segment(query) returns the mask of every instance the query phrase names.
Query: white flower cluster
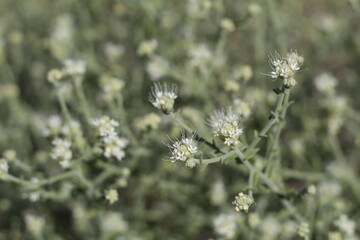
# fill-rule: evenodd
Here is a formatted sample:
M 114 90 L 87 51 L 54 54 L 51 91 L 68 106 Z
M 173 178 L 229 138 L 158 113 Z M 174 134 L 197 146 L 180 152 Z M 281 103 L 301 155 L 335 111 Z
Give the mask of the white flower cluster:
M 107 116 L 103 116 L 103 117 L 90 120 L 91 125 L 95 126 L 97 128 L 98 134 L 98 135 L 102 137 L 111 136 L 116 136 L 117 134 L 117 133 L 114 128 L 119 126 L 119 122 Z
M 144 41 L 140 43 L 137 53 L 141 56 L 146 55 L 150 55 L 154 52 L 158 45 L 158 43 L 156 39 L 152 39 L 150 40 Z
M 214 229 L 217 234 L 224 237 L 229 239 L 233 239 L 235 236 L 237 227 L 237 223 L 236 220 L 237 216 L 234 214 L 219 214 L 213 221 Z
M 159 56 L 152 56 L 149 63 L 147 65 L 146 69 L 149 75 L 151 80 L 155 81 L 158 80 L 167 74 L 169 70 L 170 66 L 169 67 L 169 62 L 165 59 Z
M 26 213 L 24 218 L 27 230 L 32 234 L 35 236 L 41 236 L 41 234 L 44 228 L 45 224 L 45 219 L 42 217 L 34 215 L 30 213 Z
M 108 200 L 109 203 L 112 204 L 118 201 L 118 193 L 116 189 L 108 189 L 110 190 L 106 190 L 105 193 L 105 199 Z
M 356 239 L 355 236 L 356 224 L 353 220 L 349 219 L 347 215 L 343 214 L 335 221 L 335 225 L 345 234 L 345 238 L 343 239 Z
M 109 42 L 105 44 L 104 49 L 105 54 L 108 59 L 112 60 L 119 59 L 124 53 L 124 47 L 121 45 L 110 42 Z
M 115 120 L 112 119 L 107 116 L 103 116 L 103 117 L 90 120 L 91 124 L 96 127 L 98 133 L 97 133 L 102 139 L 104 146 L 104 156 L 107 158 L 115 157 L 118 161 L 120 161 L 125 157 L 125 153 L 124 149 L 128 144 L 128 140 L 124 138 L 120 138 L 115 130 L 115 127 L 119 126 L 119 123 Z
M 162 85 L 158 83 L 155 83 L 153 87 L 151 88 L 151 92 L 149 97 L 149 101 L 157 108 L 161 110 L 165 113 L 167 114 L 172 112 L 175 100 L 177 97 L 177 87 L 174 83 L 170 89 L 165 83 Z
M 315 86 L 319 92 L 332 95 L 335 91 L 335 88 L 338 84 L 338 80 L 332 75 L 326 72 L 321 74 L 314 79 L 314 82 Z
M 57 138 L 52 141 L 53 147 L 52 151 L 50 154 L 51 158 L 58 161 L 61 166 L 61 167 L 65 169 L 70 167 L 70 159 L 71 161 L 73 155 L 71 149 L 71 142 L 65 139 Z
M 0 160 L 0 179 L 2 179 L 7 175 L 9 168 L 9 166 L 6 160 L 2 158 Z
M 56 136 L 61 132 L 62 124 L 62 119 L 57 115 L 53 115 L 48 118 L 49 119 L 44 120 L 43 118 L 38 118 L 36 119 L 36 123 L 42 134 L 42 135 L 46 137 L 51 136 Z
M 209 118 L 208 123 L 213 129 L 213 133 L 215 137 L 219 137 L 226 145 L 231 146 L 235 146 L 240 144 L 239 139 L 238 141 L 239 136 L 243 133 L 243 129 L 240 125 L 241 120 L 238 114 L 234 112 L 230 107 L 226 109 L 222 109 L 214 112 L 210 115 L 210 120 Z
M 310 233 L 310 231 L 309 224 L 305 222 L 302 222 L 299 226 L 297 230 L 297 234 L 301 237 L 305 239 L 307 239 Z
M 235 206 L 235 210 L 238 212 L 242 210 L 245 210 L 243 211 L 248 212 L 250 206 L 254 203 L 254 199 L 250 196 L 241 192 L 236 196 L 235 195 L 235 200 L 231 203 Z
M 126 221 L 121 213 L 113 212 L 108 212 L 101 218 L 100 225 L 101 223 L 101 228 L 104 233 L 120 233 L 125 232 L 128 230 L 129 226 L 128 222 Z
M 191 168 L 195 167 L 196 164 L 193 158 L 197 152 L 198 151 L 197 142 L 194 138 L 194 134 L 191 135 L 184 132 L 183 132 L 180 140 L 176 139 L 170 144 L 168 146 L 170 150 L 171 154 L 170 158 L 172 162 L 180 161 L 181 162 L 185 162 L 185 165 Z
M 304 60 L 303 56 L 298 55 L 297 51 L 291 51 L 287 54 L 286 58 L 282 58 L 279 53 L 275 52 L 275 54 L 269 56 L 269 62 L 273 71 L 270 74 L 271 77 L 275 79 L 280 79 L 284 81 L 285 86 L 290 87 L 294 87 L 292 86 L 296 85 L 296 81 L 294 78 L 295 73 L 301 69 L 299 68 L 303 65 Z
M 190 65 L 194 67 L 200 67 L 205 65 L 213 58 L 213 54 L 212 53 L 209 49 L 207 45 L 203 44 L 199 44 L 190 48 L 188 54 L 190 58 Z
M 85 73 L 86 69 L 86 64 L 84 61 L 80 60 L 71 59 L 67 59 L 62 63 L 64 64 L 64 68 L 63 70 L 67 75 L 74 76 L 81 76 Z
M 124 87 L 125 86 L 125 82 L 121 79 L 114 77 L 106 75 L 102 75 L 99 80 L 99 84 L 101 88 L 102 91 L 101 96 L 103 100 L 110 103 L 114 101 L 119 95 L 121 91 Z
M 210 195 L 210 200 L 213 205 L 220 205 L 226 201 L 227 194 L 226 191 L 225 186 L 223 181 L 219 179 L 212 185 Z
M 82 131 L 80 122 L 76 120 L 72 119 L 65 123 L 59 115 L 53 115 L 47 118 L 39 117 L 35 117 L 35 123 L 41 132 L 44 137 L 61 138 L 69 139 L 73 143 L 75 147 L 79 148 L 83 147 L 84 143 L 86 142 L 83 136 L 83 132 Z

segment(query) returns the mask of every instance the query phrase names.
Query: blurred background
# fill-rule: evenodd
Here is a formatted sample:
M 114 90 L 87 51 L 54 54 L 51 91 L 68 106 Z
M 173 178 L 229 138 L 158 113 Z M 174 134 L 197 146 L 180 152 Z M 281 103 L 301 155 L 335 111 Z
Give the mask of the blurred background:
M 170 154 L 166 145 L 170 137 L 179 137 L 180 129 L 170 118 L 154 108 L 148 100 L 150 89 L 154 82 L 177 83 L 179 91 L 174 110 L 180 109 L 184 120 L 200 134 L 211 138 L 210 128 L 205 123 L 210 113 L 218 108 L 230 106 L 242 112 L 244 119 L 244 142 L 251 142 L 255 130 L 261 130 L 276 103 L 276 94 L 271 90 L 280 84 L 265 75 L 271 71 L 267 57 L 276 51 L 283 55 L 292 49 L 304 56 L 305 62 L 297 77 L 297 85 L 292 91 L 291 99 L 295 102 L 288 111 L 287 124 L 280 138 L 281 180 L 288 192 L 294 195 L 290 200 L 307 219 L 311 230 L 310 239 L 357 239 L 358 230 L 352 226 L 359 222 L 360 184 L 359 172 L 360 140 L 359 82 L 360 76 L 360 0 L 279 1 L 273 0 L 246 1 L 226 0 L 190 0 L 178 1 L 156 0 L 26 0 L 2 0 L 0 4 L 0 154 L 10 164 L 9 173 L 25 181 L 32 179 L 46 179 L 64 172 L 50 157 L 52 137 L 44 133 L 44 128 L 50 129 L 52 118 L 64 119 L 57 96 L 61 93 L 73 119 L 80 123 L 74 127 L 82 132 L 79 149 L 84 146 L 95 149 L 89 119 L 85 116 L 72 80 L 63 78 L 56 87 L 47 78 L 48 71 L 55 68 L 61 69 L 66 59 L 82 60 L 86 65 L 81 87 L 92 117 L 107 115 L 120 121 L 120 134 L 129 140 L 124 160 L 111 162 L 120 168 L 119 173 L 107 177 L 95 188 L 100 194 L 93 196 L 80 182 L 70 178 L 30 190 L 14 182 L 0 180 L 0 239 L 288 239 L 302 239 L 296 234 L 297 223 L 280 203 L 279 197 L 260 186 L 254 193 L 256 203 L 247 214 L 235 212 L 231 203 L 237 193 L 247 189 L 247 170 L 234 161 L 223 164 L 219 163 L 192 169 L 163 160 Z M 100 170 L 94 162 L 101 159 L 95 153 L 82 167 L 89 182 L 96 180 Z M 253 160 L 256 167 L 262 169 L 266 162 L 266 140 L 260 144 L 261 150 Z M 102 195 L 109 186 L 118 190 L 118 201 L 110 205 Z M 74 149 L 74 159 L 84 157 L 84 152 Z M 308 186 L 316 187 L 316 194 L 307 194 Z

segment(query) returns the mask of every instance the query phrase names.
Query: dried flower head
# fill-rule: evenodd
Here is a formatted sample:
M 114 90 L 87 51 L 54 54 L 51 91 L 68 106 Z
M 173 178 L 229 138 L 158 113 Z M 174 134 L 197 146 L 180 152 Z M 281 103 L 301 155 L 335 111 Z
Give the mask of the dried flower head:
M 194 139 L 195 135 L 196 134 L 191 134 L 184 132 L 182 132 L 182 134 L 181 139 L 176 139 L 170 144 L 168 146 L 170 150 L 171 154 L 170 158 L 172 162 L 180 161 L 185 163 L 185 165 L 191 168 L 195 166 L 196 164 L 194 160 L 193 162 L 193 159 L 198 150 L 197 143 L 198 142 Z
M 172 113 L 175 100 L 177 97 L 177 87 L 174 83 L 170 89 L 165 82 L 163 85 L 159 84 L 160 83 L 155 83 L 153 87 L 151 88 L 151 92 L 149 97 L 149 101 L 157 108 L 161 110 L 165 113 L 167 114 Z
M 238 212 L 242 210 L 245 210 L 243 211 L 248 212 L 249 208 L 254 202 L 254 201 L 253 197 L 250 196 L 241 192 L 236 196 L 235 195 L 235 200 L 231 203 L 235 206 L 235 210 Z
M 228 109 L 223 109 L 215 111 L 211 114 L 209 119 L 208 123 L 213 129 L 212 131 L 215 137 L 219 137 L 226 145 L 231 146 L 235 146 L 240 144 L 238 138 L 243 133 L 243 129 L 240 125 L 241 120 L 238 114 L 230 108 L 226 108 Z

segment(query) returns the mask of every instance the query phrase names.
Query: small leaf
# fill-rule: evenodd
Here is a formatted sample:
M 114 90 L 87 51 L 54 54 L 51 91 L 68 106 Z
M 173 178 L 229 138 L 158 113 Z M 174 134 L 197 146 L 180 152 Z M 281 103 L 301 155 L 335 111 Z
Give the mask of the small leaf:
M 253 149 L 248 153 L 246 155 L 244 158 L 246 159 L 244 160 L 249 160 L 253 158 L 260 149 L 261 148 L 255 148 Z

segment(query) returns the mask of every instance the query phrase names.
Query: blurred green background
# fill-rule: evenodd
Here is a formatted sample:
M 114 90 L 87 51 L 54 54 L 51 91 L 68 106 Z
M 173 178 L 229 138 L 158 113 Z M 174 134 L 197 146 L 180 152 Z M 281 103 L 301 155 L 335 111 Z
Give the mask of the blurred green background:
M 162 160 L 170 154 L 165 144 L 169 136 L 179 136 L 180 129 L 170 118 L 157 111 L 148 100 L 149 90 L 155 81 L 175 83 L 180 87 L 175 109 L 181 109 L 185 120 L 198 132 L 210 138 L 210 131 L 205 122 L 210 112 L 220 107 L 239 106 L 239 99 L 245 102 L 250 114 L 244 120 L 246 139 L 252 139 L 254 131 L 262 128 L 275 104 L 276 96 L 271 90 L 279 84 L 264 74 L 269 73 L 268 54 L 276 52 L 283 54 L 294 48 L 306 59 L 303 68 L 297 75 L 298 84 L 291 93 L 294 103 L 289 110 L 286 127 L 281 137 L 282 181 L 290 193 L 299 193 L 291 202 L 308 218 L 311 229 L 311 239 L 330 239 L 329 233 L 338 231 L 334 222 L 342 213 L 359 223 L 360 184 L 359 180 L 360 132 L 359 90 L 360 68 L 360 2 L 356 0 L 281 1 L 271 0 L 248 1 L 242 0 L 186 0 L 182 1 L 156 0 L 53 0 L 2 0 L 0 4 L 0 153 L 10 149 L 16 150 L 17 158 L 33 167 L 30 173 L 10 166 L 11 174 L 22 179 L 47 178 L 62 172 L 50 159 L 51 140 L 42 135 L 38 125 L 44 124 L 50 115 L 62 115 L 56 94 L 57 89 L 47 81 L 47 72 L 53 68 L 61 68 L 64 59 L 80 59 L 87 63 L 82 86 L 93 117 L 108 115 L 119 120 L 126 129 L 119 134 L 131 139 L 124 160 L 114 164 L 131 169 L 131 174 L 118 189 L 119 201 L 110 206 L 103 197 L 91 197 L 80 184 L 70 179 L 44 187 L 41 191 L 54 194 L 33 202 L 23 197 L 25 190 L 14 183 L 0 181 L 0 239 L 223 239 L 214 226 L 213 219 L 221 213 L 230 214 L 234 212 L 231 202 L 237 193 L 247 189 L 247 171 L 233 162 L 192 169 Z M 242 213 L 236 214 L 236 234 L 232 239 L 299 239 L 289 213 L 280 205 L 278 196 L 260 188 L 255 193 L 256 204 L 247 215 Z M 119 94 L 124 102 L 122 111 L 110 105 L 101 89 L 101 80 L 110 76 L 125 84 Z M 66 92 L 66 102 L 73 118 L 79 120 L 89 146 L 91 137 L 88 121 L 82 114 L 82 108 L 70 83 Z M 162 120 L 155 128 L 145 132 L 139 120 L 150 113 L 156 113 Z M 154 38 L 158 46 L 150 55 L 139 54 L 139 45 Z M 84 167 L 90 182 L 98 175 L 97 169 L 91 161 Z M 312 184 L 317 186 L 318 194 L 312 198 L 299 194 Z M 114 175 L 97 188 L 101 193 L 120 178 Z M 322 85 L 321 78 L 334 79 L 335 85 L 331 91 Z M 235 26 L 234 30 L 221 27 L 223 18 L 231 19 Z M 263 149 L 254 160 L 260 167 L 265 164 L 262 158 L 267 152 Z M 41 225 L 44 220 L 45 224 L 38 235 L 30 223 Z M 261 223 L 255 224 L 248 219 L 257 215 Z M 57 196 L 67 187 L 71 189 L 62 197 Z M 29 213 L 38 219 L 25 220 Z M 284 230 L 288 223 L 290 231 Z

